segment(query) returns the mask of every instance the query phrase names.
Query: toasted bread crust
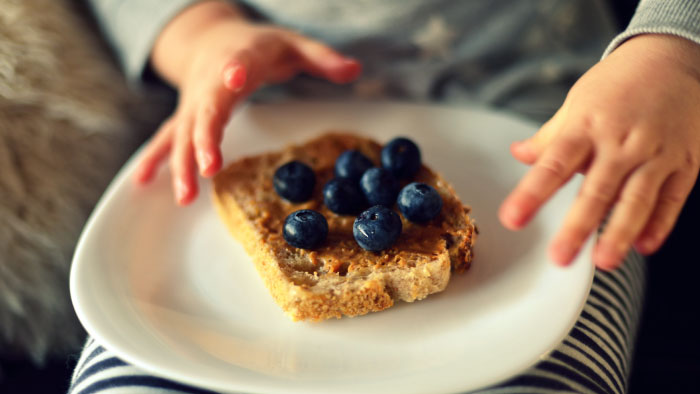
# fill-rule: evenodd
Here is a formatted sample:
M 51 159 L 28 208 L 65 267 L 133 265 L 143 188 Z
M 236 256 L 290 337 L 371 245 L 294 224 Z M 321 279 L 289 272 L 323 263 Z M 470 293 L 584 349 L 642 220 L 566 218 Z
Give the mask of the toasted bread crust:
M 341 217 L 330 212 L 323 206 L 319 191 L 332 175 L 332 165 L 339 154 L 346 149 L 359 149 L 377 163 L 381 147 L 370 139 L 342 133 L 327 133 L 303 145 L 288 147 L 282 151 L 240 159 L 227 167 L 214 178 L 214 201 L 220 216 L 251 257 L 261 277 L 275 300 L 292 319 L 317 321 L 334 317 L 361 315 L 385 309 L 393 305 L 395 300 L 414 301 L 443 290 L 447 286 L 452 270 L 460 272 L 468 268 L 472 258 L 472 246 L 476 237 L 474 225 L 468 215 L 469 209 L 463 206 L 450 185 L 424 165 L 416 179 L 433 185 L 443 197 L 443 212 L 428 225 L 415 225 L 404 221 L 404 232 L 395 246 L 381 253 L 365 252 L 353 240 L 351 226 L 354 216 Z M 291 247 L 281 237 L 281 223 L 289 212 L 305 208 L 318 209 L 328 219 L 330 229 L 328 243 L 313 252 Z M 305 161 L 317 172 L 318 180 L 312 201 L 301 204 L 288 203 L 275 194 L 271 185 L 272 174 L 281 164 L 294 159 Z

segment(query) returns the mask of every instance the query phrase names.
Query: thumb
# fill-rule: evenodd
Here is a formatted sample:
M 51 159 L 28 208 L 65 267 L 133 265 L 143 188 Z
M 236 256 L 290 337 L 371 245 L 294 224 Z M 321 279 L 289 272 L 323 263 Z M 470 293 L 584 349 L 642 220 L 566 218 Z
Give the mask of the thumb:
M 341 54 L 326 45 L 305 36 L 298 34 L 292 34 L 290 43 L 297 53 L 302 62 L 302 69 L 309 74 L 326 79 L 332 82 L 341 84 L 350 82 L 356 79 L 360 74 L 362 67 L 360 63 L 356 60 Z

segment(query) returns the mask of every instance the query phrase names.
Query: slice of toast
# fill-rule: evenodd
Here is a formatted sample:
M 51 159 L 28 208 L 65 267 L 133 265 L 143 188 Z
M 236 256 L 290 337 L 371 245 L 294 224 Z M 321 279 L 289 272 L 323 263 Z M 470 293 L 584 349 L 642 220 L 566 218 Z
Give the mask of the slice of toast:
M 381 146 L 372 140 L 347 133 L 332 133 L 325 134 L 302 145 L 290 146 L 281 151 L 243 158 L 229 165 L 214 178 L 214 200 L 221 217 L 252 258 L 261 277 L 275 300 L 292 319 L 317 321 L 333 317 L 356 316 L 388 308 L 397 300 L 412 302 L 445 289 L 452 271 L 461 272 L 468 268 L 473 256 L 472 247 L 476 238 L 476 229 L 468 214 L 470 209 L 461 203 L 452 187 L 440 176 L 423 165 L 414 180 L 432 185 L 443 198 L 443 207 L 437 217 L 425 224 L 411 223 L 402 217 L 403 233 L 392 247 L 382 252 L 370 252 L 361 248 L 353 238 L 352 229 L 355 216 L 334 214 L 323 204 L 322 189 L 325 183 L 332 178 L 336 159 L 345 150 L 358 149 L 378 165 Z M 328 221 L 329 231 L 326 241 L 315 250 L 302 250 L 287 244 L 282 235 L 283 222 L 288 214 L 299 209 L 313 209 L 322 213 Z M 311 200 L 303 203 L 291 203 L 278 196 L 273 187 L 273 174 L 278 167 L 292 160 L 299 160 L 309 165 L 316 172 L 316 186 Z

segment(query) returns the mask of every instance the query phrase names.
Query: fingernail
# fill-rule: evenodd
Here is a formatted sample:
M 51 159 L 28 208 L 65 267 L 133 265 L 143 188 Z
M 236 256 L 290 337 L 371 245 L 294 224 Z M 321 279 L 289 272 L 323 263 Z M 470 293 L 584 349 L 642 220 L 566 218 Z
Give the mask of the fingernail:
M 346 67 L 350 67 L 357 68 L 361 67 L 361 63 L 360 62 L 353 58 L 345 58 L 343 62 L 343 65 Z
M 247 77 L 245 70 L 243 67 L 237 67 L 235 71 L 234 72 L 232 79 L 233 85 L 237 90 L 242 90 L 245 85 Z
M 516 141 L 511 144 L 511 149 L 515 152 L 520 156 L 525 156 L 529 158 L 530 157 L 534 155 L 534 153 L 530 144 L 527 140 L 523 141 Z
M 550 249 L 550 258 L 560 265 L 568 265 L 572 261 L 576 254 L 577 250 L 570 242 L 560 241 L 555 241 Z
M 346 83 L 350 82 L 358 77 L 361 72 L 362 67 L 360 63 L 353 59 L 346 58 L 330 67 L 332 67 L 330 78 L 337 83 Z
M 635 249 L 639 252 L 643 254 L 647 254 L 651 253 L 656 245 L 656 242 L 653 237 L 646 235 L 648 236 L 642 236 L 635 244 Z
M 187 196 L 189 192 L 189 189 L 186 183 L 181 180 L 177 180 L 175 183 L 175 194 L 176 202 L 181 205 L 185 203 L 186 201 Z
M 507 211 L 507 215 L 513 223 L 519 224 L 523 219 L 523 214 L 521 210 L 517 207 L 513 205 L 512 205 L 508 207 Z
M 502 215 L 502 219 L 512 228 L 519 228 L 523 220 L 523 214 L 521 209 L 514 204 L 506 204 L 503 208 Z
M 200 170 L 201 173 L 205 173 L 209 168 L 212 164 L 214 159 L 210 153 L 203 150 L 199 150 L 197 153 L 197 160 Z
M 143 168 L 137 168 L 133 176 L 133 181 L 137 184 L 141 185 L 147 183 L 150 179 L 149 173 Z
M 224 74 L 225 84 L 226 82 L 227 87 L 235 92 L 242 90 L 245 84 L 247 76 L 244 67 L 238 65 L 227 68 Z
M 607 241 L 601 241 L 596 245 L 593 257 L 596 265 L 601 268 L 606 269 L 611 269 L 618 265 L 622 259 L 623 253 L 622 248 Z

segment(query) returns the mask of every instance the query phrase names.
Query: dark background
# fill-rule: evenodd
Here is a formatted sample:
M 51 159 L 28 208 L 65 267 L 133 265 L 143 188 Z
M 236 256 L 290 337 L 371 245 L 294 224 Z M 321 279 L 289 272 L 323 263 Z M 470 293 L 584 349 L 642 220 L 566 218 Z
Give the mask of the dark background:
M 699 270 L 700 254 L 691 248 L 700 241 L 695 225 L 700 215 L 700 191 L 696 184 L 674 230 L 660 251 L 650 257 L 648 264 L 648 289 L 635 351 L 629 390 L 631 394 L 657 393 L 682 394 L 700 393 L 700 341 L 697 334 L 700 330 L 700 293 Z M 0 377 L 0 393 L 14 394 L 25 393 L 66 393 L 70 374 L 79 355 L 73 354 L 49 360 L 45 366 L 38 368 L 28 362 L 20 360 L 0 360 L 0 370 L 5 377 Z M 626 26 L 637 2 L 633 0 L 612 0 L 611 3 L 620 21 L 621 27 Z

